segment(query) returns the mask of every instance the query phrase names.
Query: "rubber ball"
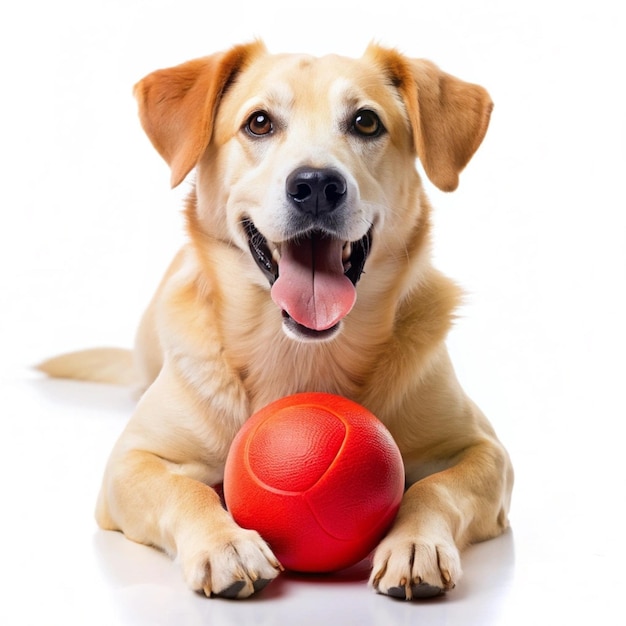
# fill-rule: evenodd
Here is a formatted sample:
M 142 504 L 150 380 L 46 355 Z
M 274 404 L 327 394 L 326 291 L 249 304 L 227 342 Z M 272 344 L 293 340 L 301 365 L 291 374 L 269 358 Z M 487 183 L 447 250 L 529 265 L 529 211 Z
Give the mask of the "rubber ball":
M 258 531 L 286 569 L 298 572 L 321 573 L 336 571 L 350 566 L 367 557 L 390 527 L 398 511 L 404 490 L 404 467 L 399 449 L 386 427 L 369 411 L 362 406 L 341 396 L 322 393 L 301 393 L 280 399 L 266 406 L 250 417 L 234 439 L 226 462 L 224 480 L 224 497 L 227 508 L 239 526 Z

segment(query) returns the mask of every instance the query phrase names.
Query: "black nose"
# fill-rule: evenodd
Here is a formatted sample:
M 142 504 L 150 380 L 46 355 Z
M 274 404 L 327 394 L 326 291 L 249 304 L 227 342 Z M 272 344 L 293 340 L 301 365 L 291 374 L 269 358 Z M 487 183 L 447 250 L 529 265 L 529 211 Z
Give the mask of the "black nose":
M 288 197 L 301 212 L 316 216 L 332 212 L 340 205 L 345 196 L 347 188 L 346 181 L 340 173 L 332 169 L 322 169 L 303 167 L 295 170 L 288 176 L 286 183 L 286 192 Z

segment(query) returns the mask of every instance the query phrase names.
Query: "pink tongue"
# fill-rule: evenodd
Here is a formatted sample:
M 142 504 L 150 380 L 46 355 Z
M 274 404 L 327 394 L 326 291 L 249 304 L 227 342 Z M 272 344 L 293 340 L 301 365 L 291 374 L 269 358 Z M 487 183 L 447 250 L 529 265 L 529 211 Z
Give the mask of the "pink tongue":
M 297 322 L 305 327 L 319 331 L 329 329 L 350 312 L 356 300 L 356 290 L 350 279 L 345 276 L 342 258 L 343 241 L 315 236 L 295 242 L 282 243 L 279 267 L 279 276 L 272 288 L 271 293 L 274 302 Z

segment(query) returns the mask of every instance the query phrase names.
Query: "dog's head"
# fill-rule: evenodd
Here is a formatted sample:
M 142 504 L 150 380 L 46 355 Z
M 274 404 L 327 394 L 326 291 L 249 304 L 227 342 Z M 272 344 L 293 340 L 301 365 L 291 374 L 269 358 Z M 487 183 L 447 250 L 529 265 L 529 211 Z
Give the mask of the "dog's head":
M 260 41 L 150 74 L 135 86 L 142 123 L 153 144 L 171 168 L 174 187 L 196 166 L 197 220 L 213 236 L 239 246 L 258 267 L 256 278 L 271 288 L 271 296 L 283 314 L 285 331 L 300 340 L 318 340 L 332 338 L 356 301 L 356 287 L 372 250 L 406 246 L 402 236 L 413 228 L 420 215 L 419 180 L 415 168 L 415 156 L 420 159 L 430 180 L 444 191 L 456 189 L 459 174 L 483 140 L 492 106 L 486 90 L 443 73 L 429 61 L 410 59 L 393 50 L 371 45 L 360 60 L 335 56 L 269 55 Z

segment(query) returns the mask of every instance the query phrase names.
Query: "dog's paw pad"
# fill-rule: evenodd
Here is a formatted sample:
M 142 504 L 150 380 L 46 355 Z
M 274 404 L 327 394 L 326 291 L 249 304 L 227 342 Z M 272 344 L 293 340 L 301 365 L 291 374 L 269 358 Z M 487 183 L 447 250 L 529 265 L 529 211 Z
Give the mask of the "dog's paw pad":
M 213 594 L 214 596 L 227 599 L 234 599 L 239 598 L 241 593 L 247 585 L 247 581 L 241 580 L 233 583 L 221 591 Z M 246 596 L 262 591 L 273 579 L 257 579 L 252 584 L 252 590 L 248 589 Z
M 214 595 L 222 598 L 233 599 L 237 598 L 239 594 L 246 585 L 246 581 L 242 580 L 240 581 L 236 581 L 226 588 L 220 591 L 215 593 Z
M 262 591 L 268 584 L 272 582 L 273 579 L 257 579 L 259 580 L 254 581 L 253 586 L 255 594 L 256 593 Z
M 422 582 L 422 583 L 412 585 L 409 587 L 400 586 L 392 587 L 387 590 L 387 595 L 394 598 L 406 600 L 431 598 L 445 594 L 445 589 Z

